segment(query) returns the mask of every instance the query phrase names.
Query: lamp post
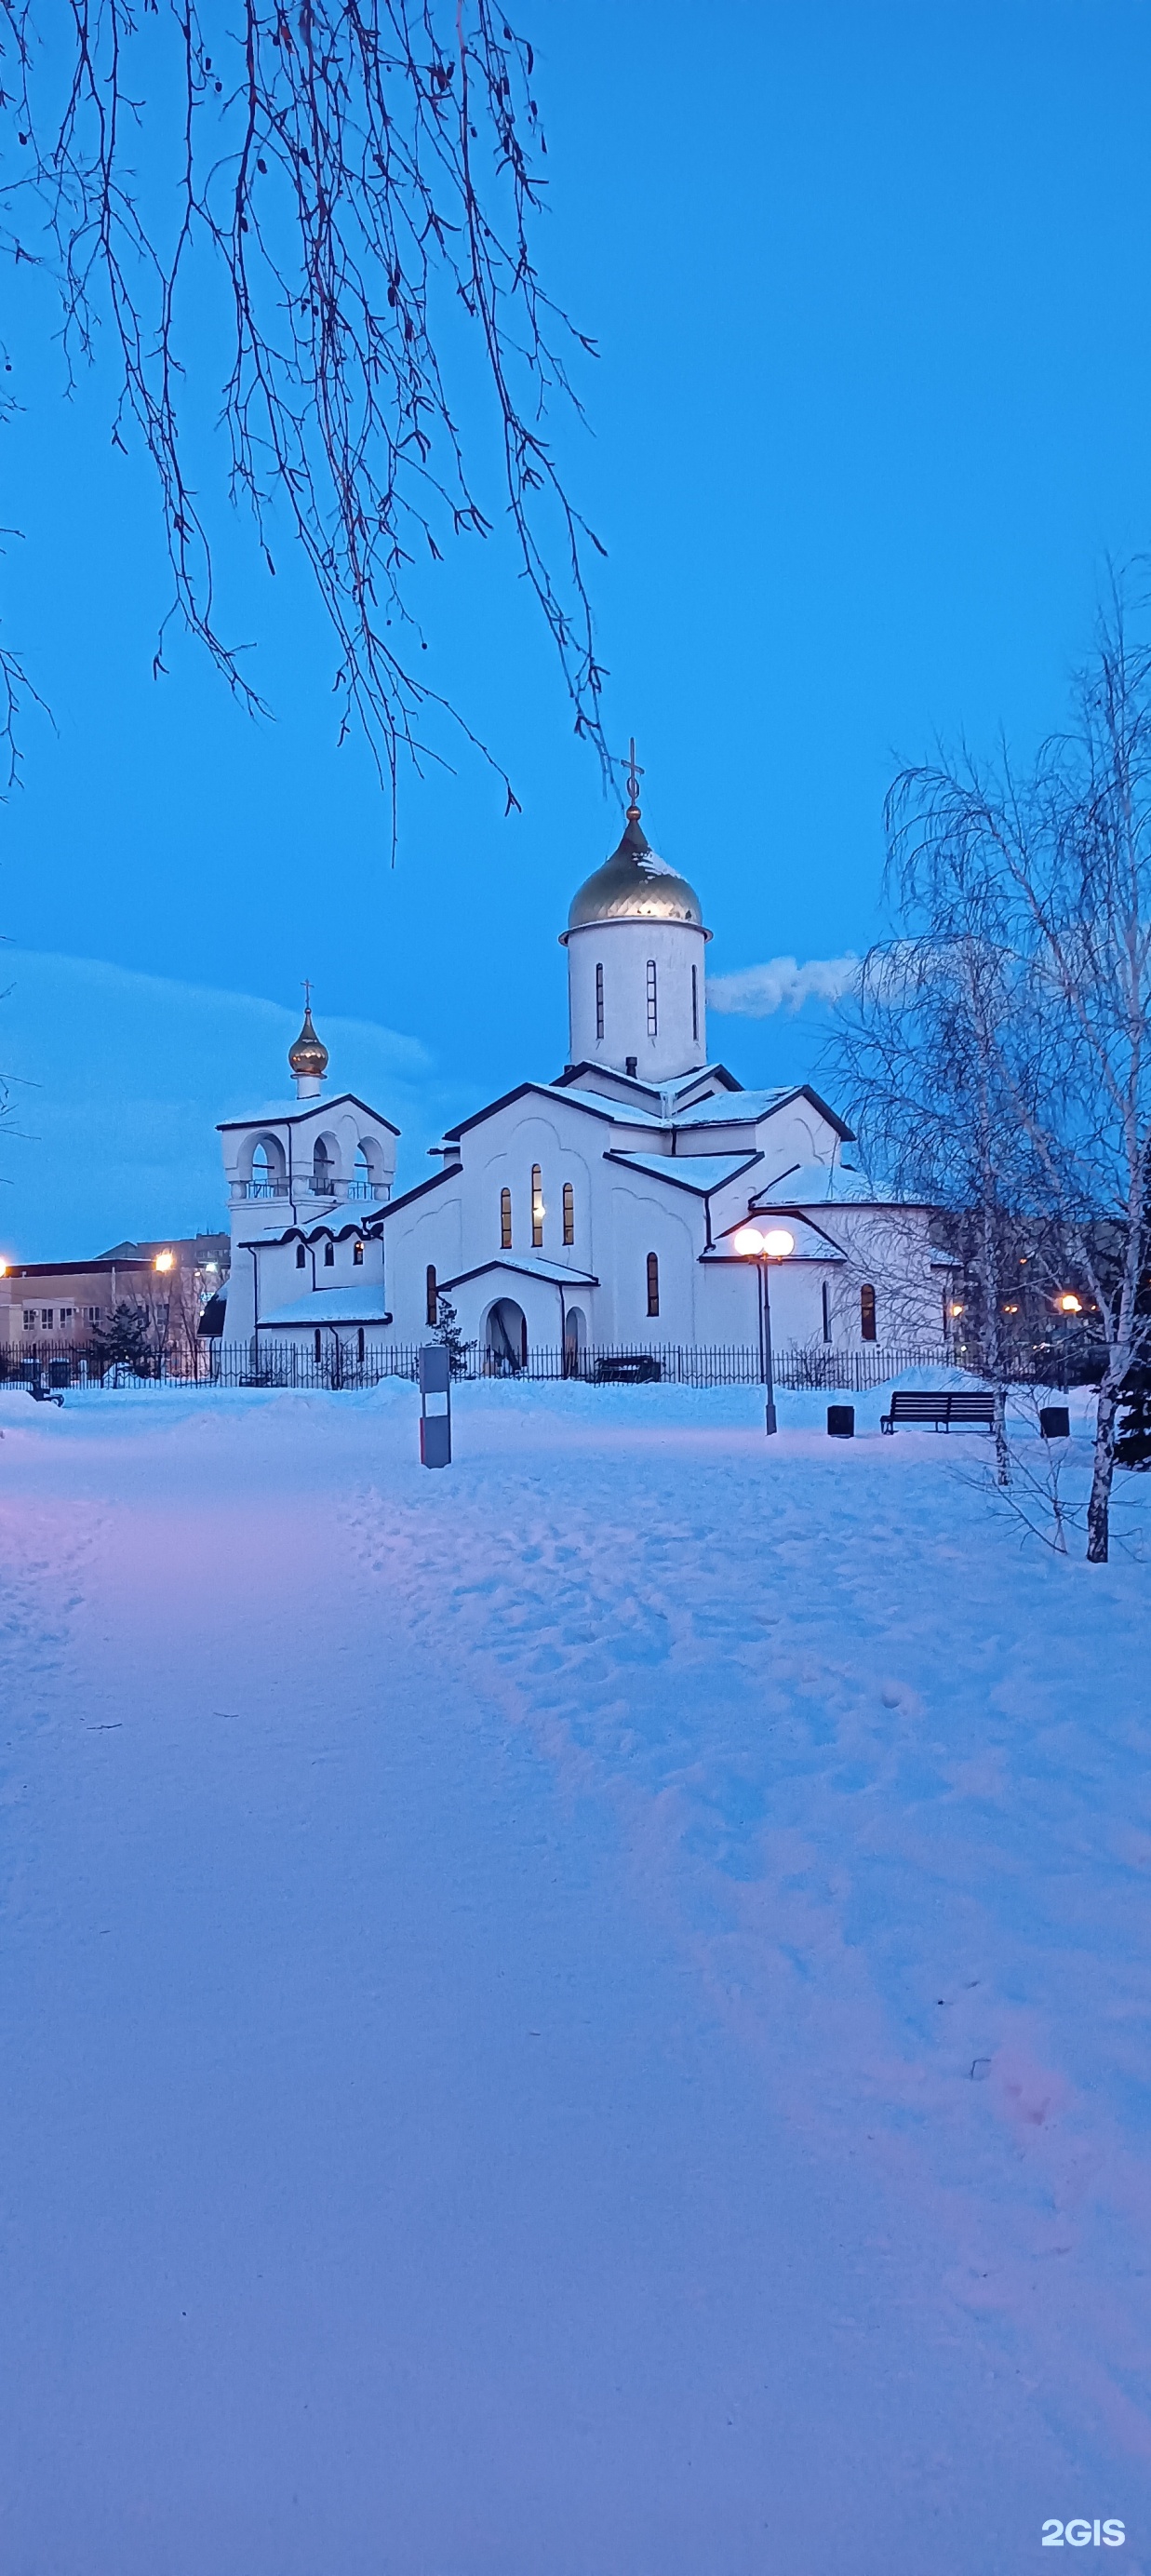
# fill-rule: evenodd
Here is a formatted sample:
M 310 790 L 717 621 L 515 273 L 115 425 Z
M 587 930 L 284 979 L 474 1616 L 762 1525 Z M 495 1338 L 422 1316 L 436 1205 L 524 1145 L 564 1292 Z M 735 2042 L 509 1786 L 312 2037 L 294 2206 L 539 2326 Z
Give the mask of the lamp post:
M 736 1254 L 756 1261 L 759 1283 L 759 1314 L 761 1377 L 766 1389 L 766 1432 L 768 1436 L 776 1433 L 777 1427 L 774 1387 L 768 1267 L 772 1259 L 784 1259 L 794 1251 L 794 1236 L 786 1229 L 776 1228 L 763 1232 L 758 1227 L 746 1226 L 737 1230 L 733 1239 Z

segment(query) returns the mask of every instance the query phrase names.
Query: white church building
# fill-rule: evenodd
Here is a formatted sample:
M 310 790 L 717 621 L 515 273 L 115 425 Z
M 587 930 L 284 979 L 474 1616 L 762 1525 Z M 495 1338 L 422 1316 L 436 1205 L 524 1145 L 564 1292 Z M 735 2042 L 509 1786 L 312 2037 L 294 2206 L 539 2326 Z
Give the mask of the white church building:
M 668 1346 L 755 1346 L 760 1333 L 762 1261 L 748 1255 L 749 1228 L 783 1250 L 769 1265 L 770 1316 L 775 1344 L 857 1349 L 871 1342 L 939 1344 L 944 1276 L 930 1242 L 927 1211 L 882 1203 L 850 1161 L 851 1131 L 808 1084 L 749 1091 L 707 1054 L 705 952 L 709 936 L 694 889 L 650 850 L 634 800 L 618 848 L 575 894 L 565 932 L 571 1029 L 567 1063 L 554 1081 L 526 1080 L 445 1132 L 429 1179 L 393 1196 L 398 1129 L 353 1093 L 325 1094 L 328 1057 L 308 1011 L 289 1057 L 297 1098 L 221 1126 L 233 1232 L 226 1337 L 265 1355 L 292 1343 L 318 1360 L 339 1352 L 352 1364 L 382 1346 L 425 1340 L 449 1299 L 462 1334 L 497 1368 L 518 1368 L 533 1348 L 644 1354 Z

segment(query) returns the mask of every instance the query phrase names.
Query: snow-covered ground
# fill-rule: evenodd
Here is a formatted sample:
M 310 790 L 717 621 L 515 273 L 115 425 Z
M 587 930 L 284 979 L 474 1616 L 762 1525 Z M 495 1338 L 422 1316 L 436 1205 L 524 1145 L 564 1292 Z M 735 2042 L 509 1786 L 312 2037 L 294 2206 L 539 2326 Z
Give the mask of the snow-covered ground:
M 771 1444 L 755 1392 L 470 1388 L 457 1394 L 454 1468 L 422 1473 L 409 1388 L 363 1396 L 103 1394 L 52 1410 L 0 1395 L 4 1856 L 0 2564 L 6 2576 L 915 2576 L 1003 2576 L 1036 2563 L 1044 2517 L 1123 2517 L 1122 2569 L 1151 2571 L 1151 2208 L 1147 2156 L 1150 1834 L 1147 1568 L 1133 1555 L 1094 1571 L 1019 1538 L 971 1481 L 988 1443 L 875 1432 L 882 1398 L 861 1401 L 853 1446 L 825 1439 L 821 1398 L 787 1398 Z

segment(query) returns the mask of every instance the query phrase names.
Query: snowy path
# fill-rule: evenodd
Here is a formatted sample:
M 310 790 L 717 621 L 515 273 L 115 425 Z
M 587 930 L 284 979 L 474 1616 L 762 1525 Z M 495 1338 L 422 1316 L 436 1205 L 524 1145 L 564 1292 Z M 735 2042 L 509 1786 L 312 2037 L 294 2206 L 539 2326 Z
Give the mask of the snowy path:
M 4 1822 L 0 2567 L 18 2576 L 751 2576 L 984 2576 L 1031 2564 L 1044 2516 L 1124 2516 L 1123 2569 L 1151 2571 L 1147 1897 L 1151 1866 L 1147 1571 L 1124 1559 L 1099 1574 L 1017 1546 L 930 1435 L 829 1445 L 800 1398 L 777 1445 L 762 1441 L 755 1397 L 466 1389 L 450 1474 L 419 1472 L 409 1390 L 362 1398 L 84 1398 L 48 1420 L 13 1394 L 0 1407 L 0 1785 Z

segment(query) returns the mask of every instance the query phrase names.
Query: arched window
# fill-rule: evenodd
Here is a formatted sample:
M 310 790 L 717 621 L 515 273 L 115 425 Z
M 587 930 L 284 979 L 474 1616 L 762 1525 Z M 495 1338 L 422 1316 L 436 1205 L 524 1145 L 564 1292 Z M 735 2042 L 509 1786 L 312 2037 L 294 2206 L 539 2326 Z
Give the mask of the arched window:
M 541 1249 L 543 1245 L 544 1204 L 542 1190 L 542 1175 L 540 1166 L 533 1164 L 531 1179 L 531 1216 L 532 1248 Z
M 296 1247 L 296 1268 L 301 1269 L 306 1268 L 306 1251 L 304 1243 L 300 1240 Z
M 691 970 L 692 1028 L 693 1041 L 698 1041 L 699 1034 L 698 1015 L 698 987 L 697 966 L 693 963 Z
M 314 1355 L 316 1363 L 320 1363 L 322 1352 L 322 1346 L 321 1329 L 317 1327 L 314 1334 Z
M 364 1327 L 360 1326 L 357 1330 L 357 1354 L 360 1364 L 365 1360 L 365 1334 Z
M 646 970 L 647 1021 L 647 1031 L 649 1038 L 654 1039 L 658 1031 L 657 988 L 657 976 L 656 961 L 648 960 Z
M 436 1269 L 434 1265 L 428 1264 L 426 1272 L 426 1321 L 429 1326 L 435 1326 L 438 1322 L 438 1295 Z
M 500 1241 L 502 1250 L 511 1250 L 513 1241 L 512 1232 L 512 1199 L 510 1187 L 501 1188 L 500 1199 Z
M 286 1167 L 282 1145 L 274 1136 L 259 1139 L 253 1152 L 250 1189 L 251 1195 L 257 1197 L 286 1195 Z
M 364 1258 L 364 1247 L 362 1239 L 355 1239 L 353 1246 L 353 1266 L 363 1266 Z
M 876 1341 L 876 1293 L 873 1283 L 864 1283 L 860 1290 L 860 1324 L 861 1336 L 864 1341 L 871 1342 Z
M 571 1183 L 564 1183 L 562 1194 L 562 1239 L 565 1246 L 574 1245 L 574 1191 Z
M 832 1339 L 830 1293 L 828 1284 L 825 1280 L 821 1285 L 822 1337 L 825 1344 L 830 1344 Z
M 649 1252 L 646 1261 L 647 1311 L 649 1317 L 657 1317 L 660 1311 L 659 1292 L 659 1275 L 658 1256 L 653 1252 Z
M 325 1243 L 324 1254 L 324 1266 L 334 1266 L 334 1242 L 330 1239 Z
M 604 998 L 604 971 L 602 963 L 596 963 L 595 975 L 596 1039 L 602 1041 L 605 1031 Z
M 313 1154 L 312 1187 L 316 1195 L 334 1195 L 335 1186 L 333 1162 L 323 1137 L 317 1139 Z

